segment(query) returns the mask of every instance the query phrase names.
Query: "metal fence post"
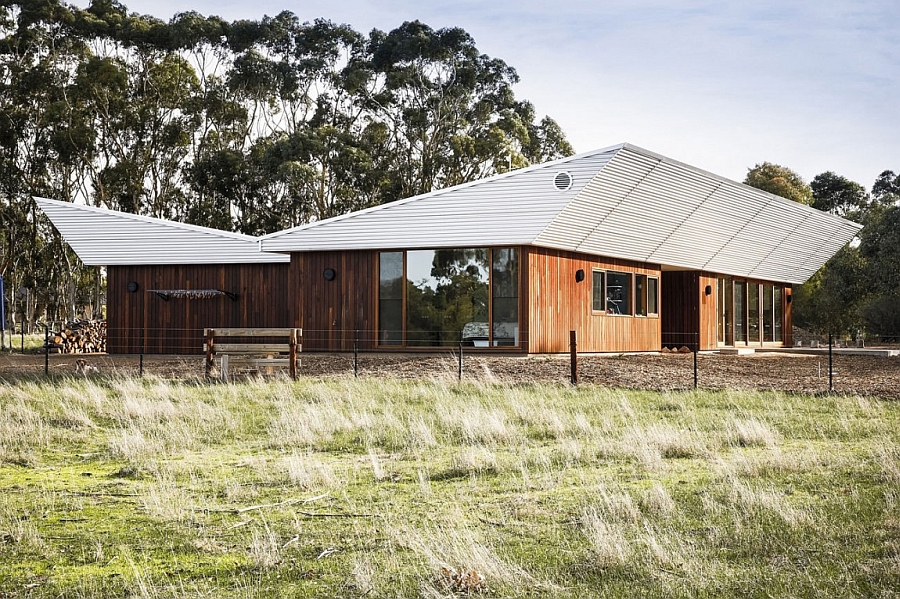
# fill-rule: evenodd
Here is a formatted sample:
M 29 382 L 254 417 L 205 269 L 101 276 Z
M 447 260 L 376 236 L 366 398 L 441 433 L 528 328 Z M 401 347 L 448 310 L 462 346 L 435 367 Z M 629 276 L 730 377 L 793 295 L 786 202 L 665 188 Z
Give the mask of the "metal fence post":
M 458 347 L 459 350 L 458 355 L 458 380 L 460 383 L 462 379 L 463 365 L 463 345 L 461 340 Z
M 578 385 L 578 374 L 577 353 L 576 330 L 571 330 L 569 335 L 570 339 L 570 378 L 573 385 Z
M 44 348 L 45 358 L 45 375 L 49 375 L 49 343 L 50 325 L 46 323 L 45 328 L 45 344 Z
M 694 389 L 698 389 L 698 358 L 699 348 L 696 344 L 693 353 L 693 383 Z
M 828 354 L 829 358 L 829 392 L 833 392 L 834 388 L 833 387 L 833 334 L 829 332 L 829 350 Z
M 358 379 L 358 345 L 359 329 L 355 330 L 354 347 L 354 377 Z

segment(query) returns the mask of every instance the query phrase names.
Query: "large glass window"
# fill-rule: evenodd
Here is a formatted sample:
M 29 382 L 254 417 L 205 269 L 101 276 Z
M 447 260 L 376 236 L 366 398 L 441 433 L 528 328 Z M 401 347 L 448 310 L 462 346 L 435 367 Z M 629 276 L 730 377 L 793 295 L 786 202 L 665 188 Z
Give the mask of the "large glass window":
M 518 284 L 519 276 L 518 253 L 515 248 L 503 248 L 492 250 L 492 270 L 491 277 L 492 299 L 491 309 L 492 321 L 492 338 L 494 346 L 518 346 L 519 329 L 518 322 Z
M 607 275 L 607 312 L 611 314 L 631 314 L 631 274 L 627 273 L 615 272 L 609 271 Z
M 606 312 L 605 272 L 599 270 L 592 270 L 592 310 L 596 312 Z
M 454 346 L 460 343 L 475 347 L 502 346 L 515 346 L 519 345 L 518 298 L 519 274 L 518 253 L 515 248 L 468 248 L 462 249 L 418 250 L 403 252 L 385 252 L 380 254 L 379 341 L 380 345 L 404 345 L 410 347 L 429 347 Z
M 402 345 L 403 319 L 402 301 L 403 297 L 403 252 L 381 252 L 379 262 L 379 344 L 388 346 L 395 345 Z

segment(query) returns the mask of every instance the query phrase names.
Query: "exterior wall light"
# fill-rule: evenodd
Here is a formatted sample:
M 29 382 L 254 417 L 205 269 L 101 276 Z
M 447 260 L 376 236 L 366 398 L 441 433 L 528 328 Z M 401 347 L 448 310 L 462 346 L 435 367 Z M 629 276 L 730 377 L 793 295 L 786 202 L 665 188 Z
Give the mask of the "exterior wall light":
M 323 276 L 325 280 L 330 281 L 334 280 L 336 276 L 336 271 L 332 268 L 326 268 L 323 272 Z
M 578 269 L 575 274 L 575 279 L 577 284 L 578 283 L 582 282 L 585 278 L 585 271 L 582 269 Z
M 712 294 L 712 289 L 711 285 L 706 285 L 704 291 L 705 295 L 709 296 L 710 295 Z

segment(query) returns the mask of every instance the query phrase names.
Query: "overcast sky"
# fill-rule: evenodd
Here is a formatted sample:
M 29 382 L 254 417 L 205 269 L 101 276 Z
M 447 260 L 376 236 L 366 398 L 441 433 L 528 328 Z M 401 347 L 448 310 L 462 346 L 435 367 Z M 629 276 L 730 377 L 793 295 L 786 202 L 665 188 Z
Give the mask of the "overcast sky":
M 626 141 L 740 182 L 752 166 L 766 160 L 795 169 L 807 181 L 828 169 L 870 187 L 882 170 L 900 170 L 900 0 L 596 0 L 384 1 L 350 0 L 122 0 L 128 10 L 169 20 L 176 12 L 190 10 L 227 19 L 255 19 L 289 10 L 305 21 L 323 17 L 366 33 L 375 28 L 387 31 L 415 18 L 434 28 L 460 26 L 472 35 L 480 51 L 514 66 L 522 81 L 514 87 L 517 97 L 532 101 L 539 116 L 546 114 L 558 121 L 578 153 Z

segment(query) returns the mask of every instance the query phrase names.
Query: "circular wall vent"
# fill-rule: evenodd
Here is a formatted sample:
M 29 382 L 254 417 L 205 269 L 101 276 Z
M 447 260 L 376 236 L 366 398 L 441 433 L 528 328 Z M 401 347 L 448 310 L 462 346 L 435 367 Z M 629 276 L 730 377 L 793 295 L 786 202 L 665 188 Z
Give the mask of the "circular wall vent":
M 556 174 L 554 178 L 554 185 L 558 191 L 566 191 L 570 189 L 573 183 L 573 179 L 570 173 L 565 171 L 561 171 Z

